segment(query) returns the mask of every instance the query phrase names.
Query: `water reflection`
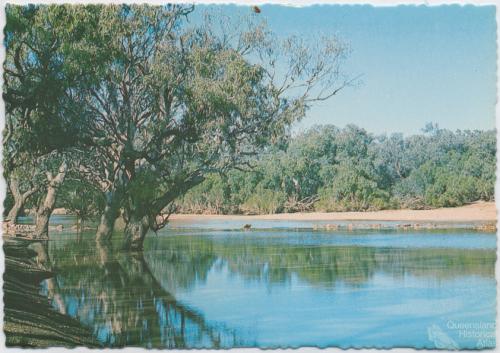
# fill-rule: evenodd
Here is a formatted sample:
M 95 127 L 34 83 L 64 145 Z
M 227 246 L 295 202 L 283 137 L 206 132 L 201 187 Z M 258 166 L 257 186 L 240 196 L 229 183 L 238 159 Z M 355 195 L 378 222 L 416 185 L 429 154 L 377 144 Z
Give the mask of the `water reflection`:
M 392 248 L 376 246 L 328 245 L 328 239 L 319 239 L 318 243 L 301 240 L 304 234 L 290 233 L 285 237 L 257 237 L 242 233 L 220 234 L 216 236 L 198 235 L 174 235 L 151 237 L 146 241 L 144 253 L 125 253 L 112 246 L 96 245 L 91 236 L 74 237 L 66 235 L 54 237 L 48 247 L 34 245 L 40 264 L 57 275 L 42 282 L 42 293 L 50 299 L 55 310 L 78 319 L 84 325 L 91 328 L 99 341 L 107 346 L 123 346 L 127 345 L 168 348 L 210 348 L 248 346 L 266 347 L 311 345 L 328 346 L 366 346 L 389 347 L 393 346 L 434 347 L 427 337 L 427 327 L 447 319 L 494 320 L 495 306 L 494 268 L 496 255 L 494 248 Z M 457 342 L 462 348 L 474 348 L 476 343 L 468 339 Z
M 79 346 L 98 347 L 99 343 L 95 339 L 91 331 L 77 320 L 67 316 L 65 310 L 54 310 L 47 300 L 48 296 L 53 303 L 63 304 L 52 270 L 47 251 L 47 242 L 37 242 L 33 243 L 23 240 L 4 238 L 3 248 L 5 257 L 5 268 L 3 288 L 4 292 L 4 316 L 3 329 L 5 334 L 7 346 L 36 347 L 42 347 L 65 346 L 70 347 Z M 43 296 L 39 293 L 40 283 L 43 279 L 47 286 L 47 296 Z
M 138 345 L 148 347 L 181 348 L 192 347 L 225 347 L 237 345 L 235 333 L 221 325 L 207 323 L 202 314 L 181 304 L 168 292 L 164 290 L 151 273 L 142 253 L 129 253 L 118 251 L 111 246 L 97 245 L 91 240 L 81 240 L 77 242 L 57 241 L 51 242 L 50 256 L 53 260 L 53 266 L 57 273 L 57 286 L 47 279 L 42 285 L 42 290 L 49 298 L 53 298 L 53 306 L 60 311 L 77 318 L 85 325 L 92 327 L 99 341 L 109 346 Z
M 241 275 L 245 280 L 259 281 L 268 285 L 289 283 L 294 275 L 311 285 L 331 288 L 340 283 L 353 286 L 365 283 L 377 272 L 383 272 L 393 277 L 403 277 L 407 275 L 422 276 L 437 280 L 452 279 L 458 276 L 477 275 L 494 279 L 494 266 L 496 257 L 494 249 L 430 248 L 396 248 L 361 246 L 302 244 L 295 239 L 301 235 L 291 233 L 290 237 L 295 238 L 293 242 L 286 238 L 278 240 L 272 237 L 256 239 L 245 235 L 232 235 L 225 237 L 191 236 L 169 236 L 150 239 L 145 256 L 152 270 L 163 284 L 173 290 L 177 287 L 186 289 L 193 285 L 193 279 L 204 282 L 210 268 L 215 265 L 220 267 L 223 262 L 231 273 Z

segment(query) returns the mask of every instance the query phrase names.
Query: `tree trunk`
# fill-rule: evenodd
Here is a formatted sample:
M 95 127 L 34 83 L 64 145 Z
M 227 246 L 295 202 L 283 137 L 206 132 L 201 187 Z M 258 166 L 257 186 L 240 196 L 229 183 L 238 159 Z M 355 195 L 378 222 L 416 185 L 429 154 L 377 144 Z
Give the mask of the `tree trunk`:
M 18 179 L 12 176 L 9 181 L 9 186 L 13 196 L 14 200 L 14 204 L 7 216 L 5 220 L 15 224 L 17 223 L 17 219 L 24 208 L 25 203 L 29 197 L 37 191 L 39 187 L 35 186 L 31 187 L 30 189 L 23 193 L 21 192 Z
M 125 242 L 124 247 L 126 250 L 139 251 L 143 249 L 143 242 L 145 238 L 146 234 L 150 230 L 150 225 L 149 220 L 147 216 L 140 217 L 132 215 L 126 225 L 125 230 Z
M 14 200 L 14 204 L 10 211 L 9 212 L 6 219 L 7 221 L 11 221 L 12 223 L 16 223 L 18 217 L 20 212 L 23 205 L 22 195 L 19 188 L 19 183 L 16 177 L 11 177 L 9 181 L 9 187 L 12 193 Z
M 47 173 L 48 183 L 47 192 L 45 197 L 43 201 L 40 205 L 37 211 L 37 216 L 35 230 L 33 236 L 34 238 L 39 239 L 48 238 L 48 226 L 50 217 L 54 208 L 57 196 L 57 192 L 59 188 L 63 182 L 66 174 L 67 169 L 67 165 L 64 161 L 59 168 L 58 174 L 54 177 L 49 173 Z
M 24 206 L 21 200 L 15 198 L 15 200 L 14 204 L 5 219 L 6 221 L 10 221 L 11 223 L 16 224 L 17 222 L 17 217 L 18 219 L 20 213 Z
M 96 234 L 96 241 L 108 241 L 111 239 L 114 228 L 115 222 L 119 215 L 120 205 L 120 199 L 119 194 L 115 191 L 110 191 L 106 193 L 106 205 L 103 213 L 101 216 L 100 222 Z
M 138 209 L 136 207 L 131 213 L 125 228 L 124 248 L 127 250 L 142 250 L 144 238 L 149 230 L 153 229 L 156 231 L 166 225 L 168 218 L 161 217 L 161 221 L 159 225 L 157 222 L 158 216 L 161 216 L 162 210 L 178 197 L 191 188 L 201 183 L 204 179 L 203 175 L 195 174 L 189 176 L 170 190 L 164 194 L 150 205 L 149 210 L 149 217 L 146 215 L 141 216 L 136 213 Z

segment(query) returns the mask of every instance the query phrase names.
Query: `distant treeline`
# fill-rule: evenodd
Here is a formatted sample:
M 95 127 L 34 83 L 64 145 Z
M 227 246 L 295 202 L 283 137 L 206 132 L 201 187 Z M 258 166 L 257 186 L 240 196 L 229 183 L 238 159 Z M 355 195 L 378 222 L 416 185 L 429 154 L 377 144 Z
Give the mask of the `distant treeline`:
M 314 127 L 292 138 L 287 146 L 270 150 L 258 156 L 247 170 L 234 170 L 224 174 L 212 174 L 201 184 L 192 189 L 178 202 L 177 212 L 194 213 L 231 214 L 235 213 L 258 214 L 305 211 L 364 211 L 399 208 L 421 209 L 458 206 L 477 200 L 493 200 L 494 194 L 496 155 L 496 131 L 450 131 L 429 123 L 420 134 L 406 137 L 401 134 L 376 136 L 352 124 L 342 129 L 330 125 Z

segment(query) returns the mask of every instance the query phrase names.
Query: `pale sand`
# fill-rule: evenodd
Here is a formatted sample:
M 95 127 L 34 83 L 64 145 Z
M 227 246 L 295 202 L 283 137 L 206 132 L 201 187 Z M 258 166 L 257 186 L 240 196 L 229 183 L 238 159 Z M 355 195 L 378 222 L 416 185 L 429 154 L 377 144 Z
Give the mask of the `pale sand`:
M 281 220 L 304 221 L 417 221 L 440 222 L 496 222 L 497 217 L 496 212 L 496 207 L 494 202 L 477 202 L 469 205 L 453 208 L 443 208 L 428 210 L 386 210 L 370 212 L 336 212 L 326 213 L 322 212 L 300 213 L 289 213 L 262 215 L 209 215 L 187 214 L 171 214 L 170 220 L 186 221 L 205 220 L 215 219 L 220 220 Z

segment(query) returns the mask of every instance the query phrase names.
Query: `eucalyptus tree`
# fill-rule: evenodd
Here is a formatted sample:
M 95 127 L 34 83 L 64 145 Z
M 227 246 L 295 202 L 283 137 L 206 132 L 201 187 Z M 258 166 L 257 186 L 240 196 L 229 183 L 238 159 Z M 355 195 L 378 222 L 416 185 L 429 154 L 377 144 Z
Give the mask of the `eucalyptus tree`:
M 80 85 L 88 85 L 94 66 L 90 64 L 100 53 L 89 42 L 97 42 L 92 33 L 99 7 L 93 6 L 22 6 L 8 5 L 6 9 L 7 20 L 5 30 L 6 59 L 4 63 L 4 85 L 3 96 L 6 104 L 6 125 L 4 130 L 3 151 L 4 174 L 7 180 L 15 200 L 9 219 L 15 222 L 16 215 L 33 191 L 44 194 L 37 208 L 37 215 L 35 237 L 47 237 L 48 221 L 56 201 L 57 193 L 71 164 L 71 148 L 76 145 L 81 132 L 81 121 L 85 111 L 76 97 Z
M 26 161 L 25 163 L 10 171 L 9 174 L 9 178 L 7 181 L 7 185 L 12 196 L 13 202 L 5 218 L 5 220 L 15 224 L 18 218 L 23 212 L 27 202 L 40 188 L 39 180 L 38 179 L 39 175 L 36 171 L 35 167 Z
M 106 44 L 111 62 L 96 88 L 87 91 L 86 103 L 92 114 L 87 130 L 96 157 L 91 166 L 82 167 L 82 171 L 100 185 L 106 196 L 106 206 L 97 233 L 98 240 L 109 239 L 113 230 L 113 225 L 121 210 L 125 221 L 125 247 L 141 250 L 144 237 L 149 230 L 155 231 L 166 225 L 168 212 L 174 200 L 203 181 L 208 173 L 224 173 L 233 168 L 247 168 L 251 157 L 271 144 L 280 143 L 288 133 L 291 124 L 302 117 L 313 102 L 330 98 L 348 83 L 339 70 L 347 49 L 334 39 L 315 40 L 313 46 L 298 38 L 279 39 L 269 32 L 264 24 L 251 20 L 235 25 L 208 15 L 202 25 L 190 26 L 185 21 L 194 8 L 179 5 L 157 6 L 106 6 L 107 23 L 115 36 Z

